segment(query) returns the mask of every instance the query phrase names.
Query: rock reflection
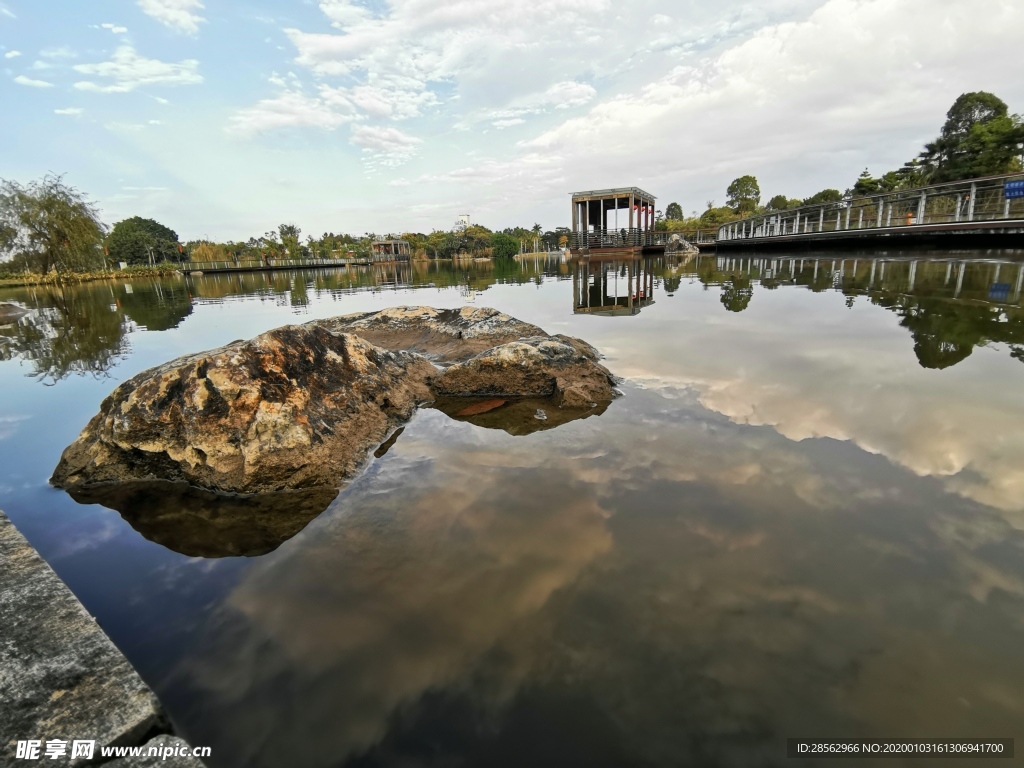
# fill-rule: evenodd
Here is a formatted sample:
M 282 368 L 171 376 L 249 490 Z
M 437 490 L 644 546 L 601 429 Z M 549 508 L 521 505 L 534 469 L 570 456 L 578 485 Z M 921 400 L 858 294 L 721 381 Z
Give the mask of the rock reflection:
M 602 403 L 589 410 L 561 408 L 550 398 L 518 398 L 496 401 L 488 398 L 440 397 L 427 407 L 444 413 L 454 420 L 469 423 L 485 429 L 501 430 L 513 436 L 522 436 L 553 429 L 570 422 L 604 414 L 608 407 L 609 403 Z M 490 405 L 484 412 L 471 413 L 475 404 Z
M 181 483 L 162 481 L 143 481 L 73 490 L 68 493 L 79 503 L 100 505 L 116 511 L 143 537 L 183 555 L 202 558 L 253 557 L 268 554 L 294 536 L 326 509 L 337 495 L 338 490 L 325 488 L 248 496 L 237 496 L 217 494 Z

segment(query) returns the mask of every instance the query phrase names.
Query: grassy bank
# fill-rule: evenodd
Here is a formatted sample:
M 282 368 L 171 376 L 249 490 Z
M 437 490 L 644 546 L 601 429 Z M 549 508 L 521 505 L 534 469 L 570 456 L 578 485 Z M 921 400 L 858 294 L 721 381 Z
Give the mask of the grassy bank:
M 0 275 L 0 288 L 20 286 L 74 284 L 100 280 L 107 280 L 143 277 L 162 277 L 178 274 L 179 266 L 168 261 L 154 266 L 145 265 L 131 266 L 124 269 L 112 269 L 82 272 L 51 272 L 45 275 L 32 273 Z

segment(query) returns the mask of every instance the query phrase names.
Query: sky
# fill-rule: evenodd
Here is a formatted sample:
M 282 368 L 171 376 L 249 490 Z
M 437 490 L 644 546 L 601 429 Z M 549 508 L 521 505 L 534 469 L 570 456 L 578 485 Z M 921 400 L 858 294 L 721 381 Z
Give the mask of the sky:
M 757 176 L 764 200 L 776 194 L 803 198 L 825 188 L 848 189 L 865 167 L 877 175 L 900 166 L 937 135 L 950 105 L 963 91 L 994 91 L 1016 112 L 1024 112 L 1019 46 L 1024 32 L 1024 3 L 1016 0 L 536 0 L 92 0 L 0 0 L 0 147 L 0 177 L 26 183 L 52 171 L 96 201 L 107 224 L 135 215 L 155 218 L 187 239 L 244 240 L 288 222 L 311 234 L 448 230 L 461 213 L 492 229 L 540 224 L 546 229 L 569 225 L 571 191 L 637 185 L 657 196 L 659 209 L 678 201 L 686 213 L 724 204 L 728 182 L 744 173 Z

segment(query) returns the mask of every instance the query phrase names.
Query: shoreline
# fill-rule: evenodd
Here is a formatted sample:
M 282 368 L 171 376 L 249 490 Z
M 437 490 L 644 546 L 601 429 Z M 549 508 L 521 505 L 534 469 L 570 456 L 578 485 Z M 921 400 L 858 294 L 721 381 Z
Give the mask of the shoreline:
M 146 266 L 130 267 L 123 270 L 107 270 L 76 273 L 51 273 L 44 275 L 30 274 L 14 277 L 0 277 L 0 289 L 8 287 L 43 286 L 59 286 L 103 280 L 114 280 L 126 278 L 145 277 L 166 277 L 182 274 L 177 265 L 166 266 Z

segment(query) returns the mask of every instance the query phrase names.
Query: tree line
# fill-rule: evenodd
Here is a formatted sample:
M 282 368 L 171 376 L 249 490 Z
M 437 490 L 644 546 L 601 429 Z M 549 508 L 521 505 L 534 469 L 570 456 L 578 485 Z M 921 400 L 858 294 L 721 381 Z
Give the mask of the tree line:
M 457 226 L 445 231 L 353 235 L 327 232 L 318 237 L 308 234 L 304 240 L 299 226 L 290 222 L 246 240 L 217 242 L 201 239 L 182 242 L 175 230 L 153 219 L 136 216 L 118 222 L 109 228 L 101 221 L 96 205 L 84 194 L 66 183 L 62 176 L 50 175 L 24 186 L 13 181 L 0 181 L 0 275 L 98 272 L 122 264 L 130 266 L 169 266 L 186 261 L 268 262 L 280 258 L 310 259 L 370 257 L 373 242 L 383 239 L 407 239 L 416 258 L 452 258 L 460 255 L 510 258 L 522 252 L 553 250 L 568 243 L 569 228 L 563 227 L 546 231 L 538 224 L 495 231 L 480 225 Z
M 982 91 L 965 93 L 958 97 L 948 112 L 939 136 L 933 141 L 926 144 L 922 152 L 898 169 L 887 171 L 875 178 L 867 168 L 845 192 L 831 187 L 804 199 L 775 195 L 762 206 L 760 185 L 754 175 L 744 175 L 734 180 L 726 190 L 726 204 L 720 207 L 710 200 L 704 213 L 694 212 L 687 218 L 678 203 L 670 203 L 663 214 L 658 212 L 656 227 L 661 230 L 688 231 L 719 226 L 738 219 L 805 206 L 834 203 L 855 198 L 948 182 L 1024 171 L 1024 119 L 1019 115 L 1011 115 L 1007 104 L 994 94 Z

